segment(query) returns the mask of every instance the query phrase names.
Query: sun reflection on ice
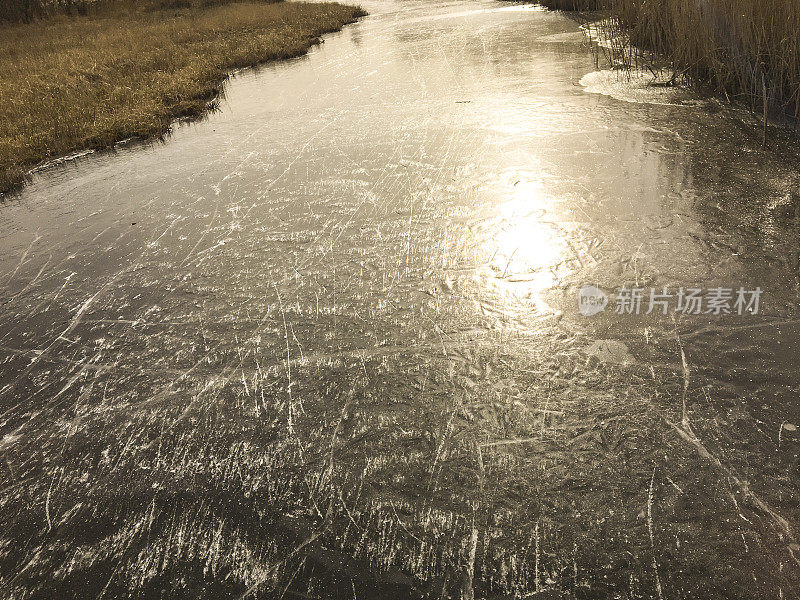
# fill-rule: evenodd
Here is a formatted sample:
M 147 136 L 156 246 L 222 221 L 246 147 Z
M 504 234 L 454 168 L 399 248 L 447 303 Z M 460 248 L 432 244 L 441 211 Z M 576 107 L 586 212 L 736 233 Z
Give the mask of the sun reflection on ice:
M 544 184 L 541 178 L 527 179 L 520 177 L 510 185 L 506 200 L 497 205 L 496 226 L 494 234 L 488 241 L 491 258 L 489 262 L 494 277 L 489 277 L 487 283 L 504 304 L 505 311 L 511 313 L 534 309 L 536 313 L 552 313 L 556 310 L 544 300 L 543 294 L 554 287 L 560 279 L 560 273 L 568 259 L 569 247 L 564 237 L 564 230 L 559 225 L 555 209 L 558 199 L 544 191 Z

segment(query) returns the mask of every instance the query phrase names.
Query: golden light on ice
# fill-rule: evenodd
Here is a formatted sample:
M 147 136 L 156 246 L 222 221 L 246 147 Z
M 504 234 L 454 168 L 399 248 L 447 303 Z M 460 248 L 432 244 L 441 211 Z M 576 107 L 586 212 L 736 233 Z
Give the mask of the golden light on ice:
M 520 179 L 513 184 L 507 199 L 497 206 L 497 227 L 490 241 L 492 254 L 490 264 L 495 276 L 492 283 L 498 293 L 504 294 L 508 299 L 509 308 L 518 302 L 522 306 L 533 306 L 538 312 L 549 312 L 553 310 L 542 298 L 542 293 L 557 283 L 559 266 L 563 263 L 565 253 L 568 249 L 560 233 L 552 208 L 557 200 L 543 191 L 543 182 L 539 179 L 528 180 Z

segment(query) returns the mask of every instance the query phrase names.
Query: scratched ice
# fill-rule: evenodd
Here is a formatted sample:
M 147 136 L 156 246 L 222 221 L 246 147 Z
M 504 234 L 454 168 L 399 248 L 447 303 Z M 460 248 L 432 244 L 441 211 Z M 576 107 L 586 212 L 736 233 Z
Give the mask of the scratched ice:
M 559 13 L 483 0 L 435 2 L 367 2 L 371 16 L 333 36 L 305 58 L 240 73 L 229 84 L 219 111 L 198 123 L 179 125 L 168 141 L 80 158 L 39 173 L 23 193 L 0 203 L 0 585 L 9 598 L 563 598 L 797 598 L 799 588 L 798 503 L 798 225 L 796 164 L 759 147 L 759 137 L 705 99 L 677 104 L 637 79 L 630 99 L 591 52 L 576 22 Z M 616 315 L 612 307 L 590 318 L 577 312 L 577 290 L 586 283 L 601 288 L 760 287 L 765 291 L 758 316 Z

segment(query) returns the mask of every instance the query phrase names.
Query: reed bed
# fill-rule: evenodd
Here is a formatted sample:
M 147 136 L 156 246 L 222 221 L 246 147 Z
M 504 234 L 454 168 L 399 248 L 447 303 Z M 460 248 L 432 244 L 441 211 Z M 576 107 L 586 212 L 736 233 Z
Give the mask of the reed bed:
M 59 16 L 46 20 L 0 27 L 0 193 L 22 182 L 28 169 L 42 161 L 89 148 L 103 148 L 130 137 L 146 138 L 165 134 L 176 117 L 201 115 L 218 92 L 229 71 L 270 60 L 293 57 L 304 53 L 321 35 L 341 28 L 364 14 L 361 8 L 334 4 L 240 2 L 217 6 L 167 10 L 115 10 L 86 17 Z
M 542 4 L 555 9 L 574 10 L 609 10 L 634 46 L 657 53 L 670 62 L 673 69 L 692 80 L 711 83 L 721 94 L 745 102 L 755 109 L 768 109 L 773 116 L 800 118 L 800 3 L 796 0 L 664 0 L 657 2 L 642 0 L 542 0 Z
M 796 118 L 800 117 L 800 3 L 795 0 L 673 0 L 655 3 L 638 0 L 612 0 L 613 9 L 619 20 L 630 32 L 632 43 L 652 49 L 668 57 L 677 69 L 699 79 L 710 82 L 722 93 L 745 100 L 754 108 L 766 106 L 774 113 L 784 113 Z

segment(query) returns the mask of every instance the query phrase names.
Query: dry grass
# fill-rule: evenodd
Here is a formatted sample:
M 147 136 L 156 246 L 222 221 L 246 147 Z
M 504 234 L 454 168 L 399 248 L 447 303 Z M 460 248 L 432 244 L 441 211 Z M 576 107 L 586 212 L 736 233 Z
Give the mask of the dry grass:
M 41 161 L 86 148 L 108 147 L 116 141 L 133 136 L 150 137 L 164 134 L 175 117 L 201 115 L 231 69 L 302 54 L 325 33 L 337 30 L 365 14 L 361 8 L 332 3 L 321 4 L 244 2 L 211 7 L 174 10 L 122 10 L 103 12 L 87 17 L 56 17 L 46 21 L 0 26 L 0 191 L 9 189 L 23 180 L 25 171 Z
M 765 83 L 770 107 L 800 118 L 800 4 L 795 0 L 673 0 L 655 3 L 638 0 L 612 0 L 614 11 L 631 32 L 634 43 L 649 47 L 669 57 L 677 68 L 712 83 L 720 90 L 732 96 L 739 95 L 754 106 L 761 106 Z
M 690 76 L 695 80 L 711 82 L 721 93 L 745 101 L 754 108 L 763 108 L 765 94 L 770 111 L 800 118 L 800 3 L 796 0 L 665 0 L 654 2 L 643 0 L 540 0 L 550 8 L 569 10 L 610 9 L 636 46 L 655 51 L 671 61 L 675 70 Z
M 206 7 L 227 4 L 232 0 L 4 0 L 0 5 L 0 22 L 29 22 L 35 19 L 42 19 L 51 18 L 57 15 L 85 15 L 125 9 L 150 10 Z M 261 0 L 267 3 L 277 2 L 281 0 Z

